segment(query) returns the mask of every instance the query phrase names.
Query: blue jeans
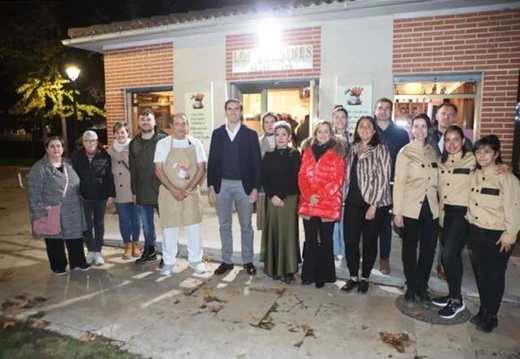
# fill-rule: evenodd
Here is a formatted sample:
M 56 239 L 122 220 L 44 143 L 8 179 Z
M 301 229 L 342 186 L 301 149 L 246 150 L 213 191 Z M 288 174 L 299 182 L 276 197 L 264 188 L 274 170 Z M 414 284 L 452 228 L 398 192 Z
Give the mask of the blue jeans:
M 142 225 L 144 237 L 145 239 L 144 244 L 144 248 L 155 247 L 156 240 L 156 236 L 154 222 L 154 211 L 157 205 L 137 205 L 137 207 Z
M 345 256 L 345 250 L 344 227 L 344 215 L 345 207 L 343 207 L 341 218 L 340 222 L 334 224 L 333 237 L 333 247 L 334 255 L 336 256 L 338 255 Z
M 127 203 L 115 203 L 118 215 L 120 232 L 124 243 L 129 243 L 135 241 L 139 241 L 140 229 L 140 219 L 137 207 L 137 205 L 132 202 Z
M 89 252 L 100 252 L 104 243 L 104 218 L 107 200 L 92 200 L 84 199 L 82 203 L 86 217 L 87 229 L 83 234 L 86 245 Z

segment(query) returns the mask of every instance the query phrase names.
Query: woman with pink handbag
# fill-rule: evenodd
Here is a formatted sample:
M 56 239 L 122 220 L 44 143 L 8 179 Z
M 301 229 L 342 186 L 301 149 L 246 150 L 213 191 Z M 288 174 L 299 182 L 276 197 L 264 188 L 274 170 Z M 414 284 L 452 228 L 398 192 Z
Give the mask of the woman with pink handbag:
M 72 269 L 88 270 L 90 267 L 86 262 L 83 246 L 82 233 L 87 228 L 79 194 L 79 177 L 68 162 L 63 158 L 64 142 L 60 137 L 55 136 L 47 139 L 45 143 L 46 155 L 33 165 L 28 175 L 28 194 L 33 233 L 34 237 L 44 237 L 51 270 L 57 275 L 63 275 L 67 273 L 67 265 Z M 66 246 L 68 254 L 68 261 L 65 251 Z

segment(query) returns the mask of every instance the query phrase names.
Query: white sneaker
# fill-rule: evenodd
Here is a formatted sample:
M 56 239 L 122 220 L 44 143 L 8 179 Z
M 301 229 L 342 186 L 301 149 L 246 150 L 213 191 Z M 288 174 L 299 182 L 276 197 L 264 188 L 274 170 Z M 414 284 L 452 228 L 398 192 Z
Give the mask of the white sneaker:
M 173 273 L 173 265 L 170 265 L 164 264 L 160 271 L 160 274 L 164 276 L 171 276 Z
M 96 255 L 95 257 L 95 252 L 90 252 L 90 250 L 87 254 L 86 258 L 86 262 L 87 264 L 91 264 L 94 263 L 95 259 Z
M 95 253 L 94 264 L 97 266 L 101 266 L 105 263 L 104 259 L 101 254 L 101 252 L 93 252 Z
M 203 274 L 206 272 L 206 268 L 204 264 L 205 263 L 199 262 L 194 263 L 190 262 L 189 265 L 189 267 L 193 269 L 197 274 Z

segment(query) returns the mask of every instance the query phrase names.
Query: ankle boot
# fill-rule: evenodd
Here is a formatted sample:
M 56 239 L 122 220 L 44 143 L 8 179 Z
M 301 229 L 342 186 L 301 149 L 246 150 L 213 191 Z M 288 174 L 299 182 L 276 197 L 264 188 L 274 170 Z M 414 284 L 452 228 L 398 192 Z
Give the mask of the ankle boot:
M 131 244 L 132 249 L 131 252 L 131 256 L 135 258 L 139 258 L 141 255 L 141 251 L 139 247 L 139 241 L 135 241 L 131 242 Z
M 125 243 L 124 246 L 124 251 L 122 259 L 130 259 L 132 256 L 132 243 Z

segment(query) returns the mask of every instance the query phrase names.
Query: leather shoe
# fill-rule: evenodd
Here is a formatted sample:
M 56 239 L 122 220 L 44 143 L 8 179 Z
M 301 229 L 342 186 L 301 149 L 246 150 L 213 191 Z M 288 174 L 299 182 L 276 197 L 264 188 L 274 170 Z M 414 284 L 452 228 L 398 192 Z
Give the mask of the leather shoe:
M 365 293 L 367 292 L 369 288 L 369 284 L 368 280 L 363 280 L 363 279 L 359 281 L 359 283 L 357 291 L 361 293 Z
M 244 268 L 249 275 L 256 275 L 257 271 L 253 263 L 245 263 L 244 266 Z
M 232 264 L 225 263 L 221 263 L 217 269 L 215 269 L 214 274 L 217 275 L 222 275 L 229 271 L 231 271 L 234 267 L 234 265 Z
M 289 284 L 291 284 L 294 280 L 295 279 L 293 274 L 288 274 L 284 275 L 282 279 L 281 279 L 284 283 Z
M 324 282 L 320 282 L 316 281 L 315 283 L 315 287 L 318 288 L 322 288 L 324 286 Z
M 344 291 L 349 292 L 357 286 L 358 286 L 359 282 L 360 281 L 355 281 L 351 279 L 350 278 L 342 288 L 341 286 L 341 290 Z
M 483 314 L 479 309 L 479 312 L 470 319 L 470 323 L 475 324 L 473 325 L 478 325 L 480 323 L 483 316 Z
M 479 322 L 476 326 L 476 329 L 483 332 L 488 333 L 492 333 L 493 329 L 497 327 L 498 323 L 497 318 L 492 316 L 486 316 L 481 318 Z
M 302 280 L 301 283 L 303 285 L 309 285 L 315 282 L 308 280 Z

